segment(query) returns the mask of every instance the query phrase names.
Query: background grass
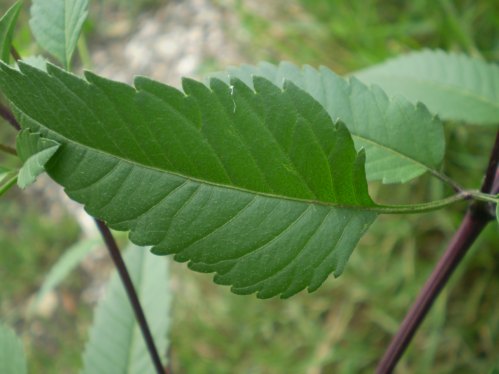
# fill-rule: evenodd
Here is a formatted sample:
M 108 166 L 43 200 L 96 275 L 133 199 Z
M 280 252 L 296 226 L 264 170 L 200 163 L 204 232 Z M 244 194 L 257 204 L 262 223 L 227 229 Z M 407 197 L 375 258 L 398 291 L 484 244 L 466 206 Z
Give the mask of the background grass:
M 211 276 L 193 273 L 174 263 L 172 284 L 175 294 L 171 338 L 174 373 L 370 373 L 455 229 L 467 206 L 461 204 L 444 211 L 419 216 L 381 217 L 362 240 L 341 278 L 329 280 L 314 294 L 301 293 L 289 300 L 258 300 L 253 296 L 242 297 L 231 294 L 228 289 L 213 285 Z M 326 65 L 341 73 L 353 71 L 406 51 L 426 47 L 465 52 L 495 62 L 499 57 L 499 12 L 493 1 L 388 1 L 305 0 L 264 2 L 217 0 L 216 4 L 239 18 L 238 28 L 226 30 L 241 43 L 246 62 L 289 60 L 299 64 Z M 80 362 L 79 356 L 90 320 L 88 304 L 78 300 L 89 275 L 81 271 L 71 275 L 58 294 L 60 309 L 48 317 L 24 318 L 27 302 L 56 258 L 78 237 L 78 226 L 63 212 L 48 212 L 35 190 L 22 194 L 14 190 L 0 202 L 0 318 L 22 333 L 29 352 L 33 372 L 77 372 Z M 499 321 L 497 292 L 498 288 L 498 227 L 491 225 L 482 235 L 436 303 L 398 368 L 396 373 L 489 373 L 497 362 Z M 479 186 L 494 134 L 493 129 L 446 123 L 447 155 L 444 167 L 446 173 L 470 188 Z M 381 201 L 421 201 L 440 198 L 448 191 L 432 178 L 423 177 L 401 189 L 391 186 L 371 185 L 371 194 Z M 29 31 L 21 26 L 17 39 L 23 51 L 30 52 Z M 14 132 L 2 124 L 0 131 L 1 142 L 12 142 Z M 107 1 L 107 7 L 126 7 L 126 1 Z M 131 15 L 142 10 L 136 1 Z M 1 155 L 3 164 L 15 162 Z M 210 68 L 223 68 L 210 60 Z

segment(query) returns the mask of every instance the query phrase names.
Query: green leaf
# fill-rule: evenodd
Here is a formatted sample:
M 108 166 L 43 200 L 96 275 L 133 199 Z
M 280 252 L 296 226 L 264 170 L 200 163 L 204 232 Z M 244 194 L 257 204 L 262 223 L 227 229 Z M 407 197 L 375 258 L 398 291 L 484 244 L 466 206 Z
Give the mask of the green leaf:
M 499 66 L 494 63 L 489 63 L 460 54 L 450 53 L 439 51 L 423 50 L 398 57 L 354 74 L 364 82 L 377 84 L 390 94 L 401 94 L 414 102 L 423 102 L 432 112 L 437 114 L 444 119 L 462 121 L 474 124 L 492 125 L 499 124 Z
M 22 125 L 62 144 L 46 171 L 62 185 L 71 198 L 84 204 L 90 214 L 105 221 L 115 230 L 131 230 L 130 239 L 138 245 L 151 245 L 156 254 L 174 254 L 177 261 L 189 261 L 190 268 L 205 272 L 216 272 L 215 282 L 232 286 L 235 293 L 258 293 L 259 297 L 290 296 L 307 287 L 311 291 L 317 289 L 332 271 L 338 276 L 359 239 L 376 217 L 376 206 L 369 197 L 364 169 L 364 152 L 357 153 L 349 133 L 342 123 L 335 124 L 321 106 L 306 93 L 291 83 L 285 84 L 283 91 L 263 78 L 255 78 L 255 92 L 236 79 L 230 87 L 218 80 L 212 80 L 210 89 L 198 82 L 186 78 L 183 82 L 185 94 L 173 88 L 145 78 L 136 78 L 135 88 L 86 73 L 87 82 L 50 64 L 47 73 L 20 63 L 21 73 L 2 64 L 0 71 L 0 88 L 19 111 Z
M 60 144 L 52 140 L 43 138 L 37 133 L 32 133 L 28 130 L 23 130 L 18 135 L 16 145 L 17 151 L 20 158 L 24 163 L 19 172 L 18 181 L 19 188 L 25 188 L 36 181 L 36 178 L 45 171 L 45 166 L 59 148 Z
M 97 245 L 101 243 L 102 241 L 98 239 L 88 239 L 79 242 L 67 249 L 64 253 L 51 268 L 46 276 L 42 285 L 36 295 L 36 298 L 31 306 L 32 311 L 37 308 L 39 302 L 44 299 L 43 298 L 60 284 L 67 276 L 70 272 L 76 268 L 91 251 L 95 249 Z
M 82 26 L 87 16 L 88 0 L 32 0 L 30 27 L 39 45 L 59 60 L 67 70 L 69 70 L 72 55 L 76 46 Z
M 23 346 L 21 342 L 13 331 L 0 323 L 0 373 L 5 374 L 23 374 L 27 373 L 27 365 Z
M 107 287 L 105 298 L 98 303 L 92 328 L 83 356 L 83 374 L 129 373 L 128 374 L 154 373 L 155 371 L 123 286 L 115 270 Z M 168 269 L 166 260 L 153 255 L 143 248 L 129 246 L 124 257 L 126 265 L 138 294 L 157 348 L 164 364 L 168 343 L 167 336 L 169 328 L 169 318 L 171 295 L 167 285 L 169 280 Z
M 13 35 L 19 13 L 22 7 L 22 1 L 19 1 L 13 4 L 2 17 L 0 20 L 0 59 L 6 63 L 9 63 L 9 58 Z
M 253 76 L 262 76 L 281 87 L 286 80 L 290 80 L 307 92 L 325 108 L 332 119 L 344 122 L 352 135 L 357 149 L 364 148 L 366 153 L 366 171 L 368 180 L 380 180 L 386 183 L 394 183 L 405 182 L 418 176 L 428 170 L 434 172 L 442 162 L 445 149 L 445 143 L 442 123 L 432 116 L 422 104 L 415 106 L 401 97 L 388 98 L 384 92 L 376 86 L 369 88 L 353 77 L 347 81 L 323 66 L 318 70 L 306 65 L 301 69 L 285 61 L 277 66 L 267 63 L 261 63 L 257 66 L 246 65 L 236 68 L 231 68 L 226 72 L 215 75 L 228 83 L 230 77 L 237 77 L 252 87 Z

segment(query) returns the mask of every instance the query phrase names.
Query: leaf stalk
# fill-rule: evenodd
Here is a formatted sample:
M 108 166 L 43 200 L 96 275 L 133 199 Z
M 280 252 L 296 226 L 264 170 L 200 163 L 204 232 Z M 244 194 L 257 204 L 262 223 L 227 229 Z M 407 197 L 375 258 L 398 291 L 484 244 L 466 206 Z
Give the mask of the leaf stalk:
M 13 148 L 3 144 L 0 144 L 0 151 L 5 153 L 13 155 L 13 156 L 17 156 L 17 151 Z
M 17 173 L 16 175 L 0 186 L 0 197 L 6 193 L 8 191 L 16 184 L 18 177 Z

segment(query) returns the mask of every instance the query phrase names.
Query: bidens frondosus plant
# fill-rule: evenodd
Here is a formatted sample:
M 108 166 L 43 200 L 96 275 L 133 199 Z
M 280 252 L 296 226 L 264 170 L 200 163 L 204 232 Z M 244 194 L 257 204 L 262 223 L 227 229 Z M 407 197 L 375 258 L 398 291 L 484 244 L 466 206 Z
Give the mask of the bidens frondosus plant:
M 421 214 L 458 203 L 470 205 L 461 225 L 379 365 L 379 373 L 390 373 L 442 286 L 483 228 L 496 218 L 499 188 L 499 142 L 497 137 L 481 187 L 466 189 L 447 176 L 441 166 L 445 155 L 444 128 L 440 118 L 493 126 L 499 121 L 499 67 L 461 55 L 435 51 L 416 52 L 363 71 L 345 80 L 327 68 L 297 67 L 290 63 L 249 65 L 214 74 L 205 82 L 184 78 L 181 90 L 144 77 L 137 77 L 132 86 L 107 79 L 87 71 L 82 78 L 69 72 L 71 59 L 86 12 L 87 2 L 33 1 L 31 27 L 39 44 L 61 63 L 63 68 L 40 59 L 9 58 L 13 28 L 20 5 L 14 5 L 2 19 L 2 62 L 0 66 L 0 90 L 11 106 L 2 110 L 3 117 L 19 130 L 15 152 L 10 145 L 2 145 L 2 151 L 16 153 L 23 162 L 23 168 L 6 172 L 2 193 L 16 183 L 24 189 L 43 171 L 64 188 L 68 197 L 84 205 L 86 211 L 96 219 L 110 249 L 114 244 L 108 228 L 129 232 L 130 241 L 140 246 L 150 246 L 154 255 L 169 255 L 196 271 L 215 274 L 214 281 L 241 295 L 255 294 L 258 298 L 289 297 L 305 289 L 312 293 L 331 275 L 340 276 L 360 238 L 380 215 Z M 440 200 L 403 205 L 377 204 L 369 194 L 368 181 L 401 185 L 427 172 L 454 191 Z M 138 301 L 116 247 L 113 253 L 143 329 L 158 372 L 162 369 Z M 64 22 L 54 22 L 53 17 L 61 16 Z

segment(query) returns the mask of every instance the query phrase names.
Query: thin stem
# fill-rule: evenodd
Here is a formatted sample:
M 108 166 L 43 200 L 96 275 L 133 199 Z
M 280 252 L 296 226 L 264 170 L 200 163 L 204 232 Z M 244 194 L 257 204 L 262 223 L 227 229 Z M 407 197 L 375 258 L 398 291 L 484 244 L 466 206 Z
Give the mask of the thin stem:
M 499 132 L 498 130 L 496 137 L 494 145 L 489 159 L 489 163 L 486 172 L 484 181 L 480 190 L 481 192 L 488 193 L 490 192 L 493 186 L 494 180 L 496 176 L 499 165 Z
M 3 195 L 8 191 L 16 184 L 18 177 L 17 173 L 16 175 L 9 180 L 7 182 L 0 186 L 0 197 Z
M 444 174 L 436 170 L 430 168 L 429 172 L 434 176 L 450 186 L 454 189 L 454 191 L 459 193 L 464 191 L 464 188 L 455 181 Z
M 4 118 L 7 122 L 17 130 L 19 131 L 21 128 L 20 124 L 17 121 L 13 114 L 6 106 L 1 103 L 0 104 L 0 117 Z
M 383 214 L 413 214 L 434 211 L 450 205 L 463 200 L 469 200 L 473 196 L 471 192 L 465 191 L 443 199 L 424 203 L 417 204 L 403 205 L 376 205 L 371 208 L 367 207 L 366 208 L 362 207 L 363 210 L 368 210 L 377 212 Z
M 0 151 L 6 153 L 16 156 L 17 156 L 17 151 L 13 148 L 6 145 L 0 144 Z
M 480 192 L 476 191 L 477 192 L 472 192 L 470 193 L 473 198 L 478 201 L 481 201 L 490 203 L 495 204 L 497 203 L 499 199 L 493 195 Z
M 156 347 L 138 297 L 136 293 L 131 279 L 116 242 L 111 232 L 104 222 L 95 219 L 97 226 L 101 233 L 107 248 L 120 276 L 135 314 L 138 323 L 141 330 L 149 352 L 157 373 L 160 374 L 164 374 L 165 372 L 164 368 L 162 367 L 161 360 Z
M 475 240 L 489 221 L 489 216 L 479 209 L 469 209 L 465 216 L 461 225 L 451 241 L 448 247 L 433 271 L 413 305 L 405 317 L 398 331 L 392 340 L 383 357 L 378 365 L 376 373 L 381 374 L 391 373 L 395 366 L 406 349 L 436 298 Z

